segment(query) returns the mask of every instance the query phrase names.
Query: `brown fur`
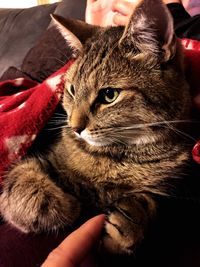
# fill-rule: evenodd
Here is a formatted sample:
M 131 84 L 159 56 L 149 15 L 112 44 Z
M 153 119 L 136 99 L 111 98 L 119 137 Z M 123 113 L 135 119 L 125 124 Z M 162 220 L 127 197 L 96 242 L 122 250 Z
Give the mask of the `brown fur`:
M 57 229 L 66 225 L 72 225 L 79 216 L 82 206 L 108 213 L 105 229 L 107 234 L 103 237 L 104 245 L 109 251 L 117 253 L 131 253 L 135 247 L 143 238 L 146 230 L 156 211 L 156 203 L 154 195 L 167 195 L 173 187 L 173 180 L 181 179 L 182 170 L 188 162 L 190 148 L 186 143 L 185 139 L 176 134 L 176 129 L 184 131 L 183 123 L 170 123 L 170 121 L 187 120 L 190 116 L 190 98 L 188 88 L 183 75 L 181 46 L 176 42 L 172 31 L 170 36 L 166 36 L 159 27 L 159 19 L 152 24 L 150 17 L 147 25 L 147 8 L 154 8 L 154 1 L 146 0 L 136 10 L 126 28 L 122 27 L 99 29 L 89 29 L 93 36 L 87 41 L 81 40 L 84 48 L 75 47 L 74 51 L 78 58 L 65 76 L 66 83 L 63 104 L 68 116 L 68 124 L 62 131 L 62 136 L 56 144 L 52 145 L 48 153 L 26 159 L 11 170 L 7 176 L 0 199 L 0 209 L 5 219 L 21 230 L 27 232 L 32 231 L 36 232 Z M 117 88 L 120 92 L 117 100 L 109 104 L 103 104 L 99 99 L 100 91 L 104 88 Z M 158 11 L 165 15 L 165 20 L 171 25 L 169 14 L 159 0 L 157 0 Z M 89 132 L 92 139 L 92 145 L 82 134 L 85 129 Z M 70 85 L 74 85 L 75 95 L 70 90 Z M 143 127 L 135 129 L 129 128 L 139 125 Z M 156 126 L 148 125 L 157 122 Z

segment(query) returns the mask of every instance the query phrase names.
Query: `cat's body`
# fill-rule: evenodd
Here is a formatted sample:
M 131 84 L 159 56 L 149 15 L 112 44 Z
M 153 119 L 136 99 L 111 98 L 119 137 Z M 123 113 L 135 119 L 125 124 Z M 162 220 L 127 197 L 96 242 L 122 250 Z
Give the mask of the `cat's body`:
M 139 6 L 126 29 L 122 27 L 101 29 L 89 27 L 94 36 L 85 45 L 81 52 L 80 41 L 74 40 L 80 55 L 65 76 L 66 83 L 63 106 L 68 116 L 68 127 L 65 121 L 61 137 L 45 151 L 33 156 L 33 149 L 31 155 L 24 160 L 11 170 L 6 179 L 0 201 L 1 211 L 5 219 L 24 231 L 33 231 L 37 232 L 58 229 L 66 225 L 72 225 L 80 215 L 82 207 L 108 213 L 107 221 L 105 227 L 107 234 L 103 237 L 105 246 L 112 252 L 123 253 L 130 253 L 142 239 L 150 221 L 156 212 L 156 206 L 155 195 L 166 195 L 171 193 L 176 180 L 181 180 L 186 167 L 190 160 L 191 147 L 186 139 L 177 134 L 176 129 L 185 131 L 184 124 L 190 117 L 190 97 L 188 87 L 183 75 L 181 47 L 175 41 L 169 24 L 167 34 L 164 34 L 161 47 L 156 33 L 162 34 L 163 29 L 156 30 L 151 28 L 158 27 L 156 22 L 145 28 L 145 16 L 149 15 L 146 7 L 148 2 L 150 8 L 154 1 L 148 0 Z M 166 9 L 157 1 L 159 11 L 169 19 Z

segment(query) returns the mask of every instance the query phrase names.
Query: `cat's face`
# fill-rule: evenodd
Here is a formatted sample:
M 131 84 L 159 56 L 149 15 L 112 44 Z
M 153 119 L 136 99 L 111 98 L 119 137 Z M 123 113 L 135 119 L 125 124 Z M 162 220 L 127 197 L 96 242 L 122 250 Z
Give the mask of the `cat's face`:
M 129 146 L 135 144 L 150 144 L 154 142 L 164 141 L 175 133 L 168 126 L 172 121 L 183 120 L 187 118 L 188 114 L 189 99 L 187 86 L 184 81 L 179 55 L 180 52 L 174 39 L 173 32 L 168 35 L 164 41 L 160 42 L 156 32 L 158 26 L 155 22 L 145 27 L 145 10 L 139 10 L 139 15 L 135 13 L 126 29 L 121 27 L 102 29 L 98 29 L 92 38 L 84 44 L 78 58 L 67 73 L 65 78 L 66 82 L 65 87 L 64 106 L 68 115 L 69 124 L 77 139 L 84 142 L 93 147 L 116 146 L 124 145 Z M 137 21 L 142 19 L 144 25 Z M 164 49 L 164 45 L 168 45 L 168 47 Z M 137 15 L 140 19 L 136 19 Z

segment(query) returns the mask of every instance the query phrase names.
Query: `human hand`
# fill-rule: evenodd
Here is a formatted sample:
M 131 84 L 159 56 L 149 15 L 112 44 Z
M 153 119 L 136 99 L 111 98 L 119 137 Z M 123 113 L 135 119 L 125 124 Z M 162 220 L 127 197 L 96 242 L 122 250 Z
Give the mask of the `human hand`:
M 88 221 L 75 231 L 66 238 L 58 247 L 51 252 L 41 267 L 76 267 L 80 266 L 84 259 L 88 257 L 92 249 L 96 244 L 99 240 L 102 228 L 103 228 L 105 217 L 104 215 L 100 215 L 93 218 Z

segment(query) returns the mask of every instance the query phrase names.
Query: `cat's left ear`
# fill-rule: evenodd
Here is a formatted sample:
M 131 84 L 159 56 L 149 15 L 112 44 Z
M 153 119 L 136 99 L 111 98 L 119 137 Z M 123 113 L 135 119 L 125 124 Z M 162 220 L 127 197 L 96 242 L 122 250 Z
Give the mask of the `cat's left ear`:
M 51 17 L 53 21 L 62 35 L 65 39 L 68 45 L 69 45 L 73 52 L 74 57 L 76 57 L 82 53 L 84 42 L 85 44 L 86 40 L 94 35 L 98 28 L 97 26 L 94 26 L 86 23 L 80 20 L 75 20 L 67 18 L 64 18 L 60 16 L 53 14 L 52 13 Z
M 122 37 L 120 40 L 119 44 L 131 47 L 131 43 L 135 46 L 139 53 L 139 54 L 143 55 L 151 53 L 157 56 L 161 54 L 162 56 L 162 61 L 165 62 L 173 58 L 176 52 L 176 38 L 174 32 L 173 19 L 167 8 L 163 3 L 162 0 L 140 0 L 132 15 L 127 26 L 126 27 Z

